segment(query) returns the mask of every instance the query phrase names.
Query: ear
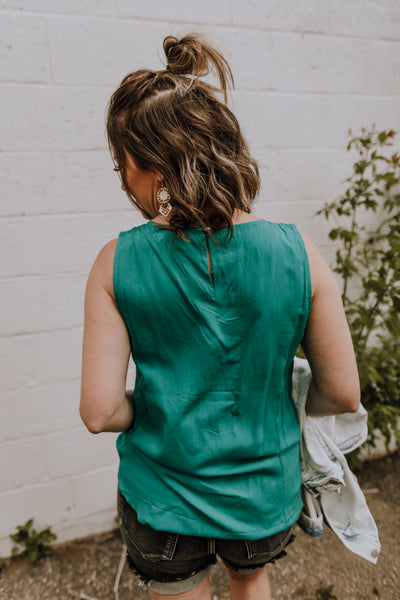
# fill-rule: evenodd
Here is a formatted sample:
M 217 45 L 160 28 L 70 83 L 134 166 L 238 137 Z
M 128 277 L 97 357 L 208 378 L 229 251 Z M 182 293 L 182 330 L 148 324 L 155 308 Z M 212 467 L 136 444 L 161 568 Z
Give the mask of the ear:
M 162 183 L 164 179 L 164 176 L 156 169 L 154 170 L 156 178 L 158 182 Z

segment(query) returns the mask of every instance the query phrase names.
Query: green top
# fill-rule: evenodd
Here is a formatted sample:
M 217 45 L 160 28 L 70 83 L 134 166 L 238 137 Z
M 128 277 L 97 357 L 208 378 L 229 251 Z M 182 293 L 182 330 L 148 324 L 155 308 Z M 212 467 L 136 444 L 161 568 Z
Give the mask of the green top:
M 114 261 L 114 288 L 116 301 L 129 331 L 133 359 L 136 365 L 135 401 L 135 419 L 132 427 L 118 436 L 117 445 L 120 458 L 119 485 L 122 493 L 137 512 L 139 521 L 158 530 L 191 535 L 231 539 L 259 539 L 280 531 L 296 522 L 302 507 L 299 449 L 300 430 L 291 394 L 291 377 L 294 355 L 303 335 L 311 304 L 311 285 L 307 253 L 296 226 L 259 220 L 235 225 L 233 238 L 226 242 L 226 228 L 215 233 L 219 248 L 209 239 L 213 278 L 209 275 L 206 234 L 199 228 L 187 230 L 193 241 L 182 241 L 171 231 L 161 230 L 150 222 L 120 234 Z

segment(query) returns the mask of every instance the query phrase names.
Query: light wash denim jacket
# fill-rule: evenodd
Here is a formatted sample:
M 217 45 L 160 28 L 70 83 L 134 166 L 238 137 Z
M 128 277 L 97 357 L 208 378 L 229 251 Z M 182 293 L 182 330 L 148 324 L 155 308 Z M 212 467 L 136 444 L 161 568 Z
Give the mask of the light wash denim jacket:
M 380 545 L 377 528 L 357 480 L 349 468 L 344 454 L 349 453 L 363 443 L 367 437 L 367 413 L 361 404 L 357 412 L 325 417 L 306 417 L 305 406 L 308 390 L 312 377 L 308 361 L 295 357 L 292 380 L 292 396 L 296 406 L 302 434 L 300 445 L 300 451 L 302 470 L 302 491 L 304 507 L 298 523 L 305 532 L 314 537 L 323 536 L 323 521 L 327 524 L 350 550 L 371 562 L 376 564 L 380 549 Z

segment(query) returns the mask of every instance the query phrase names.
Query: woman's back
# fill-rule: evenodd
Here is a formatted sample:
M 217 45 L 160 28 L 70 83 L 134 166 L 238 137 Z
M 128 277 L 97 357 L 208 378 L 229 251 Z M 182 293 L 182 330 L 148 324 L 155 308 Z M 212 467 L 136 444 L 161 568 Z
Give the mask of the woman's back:
M 136 412 L 133 427 L 121 435 L 118 441 L 121 463 L 119 481 L 121 491 L 136 508 L 140 521 L 158 529 L 216 537 L 256 539 L 280 531 L 293 522 L 301 508 L 298 447 L 299 429 L 290 393 L 291 368 L 294 355 L 303 335 L 311 304 L 311 285 L 307 255 L 301 236 L 295 227 L 257 220 L 235 225 L 233 238 L 226 242 L 226 229 L 214 232 L 218 247 L 199 229 L 188 230 L 192 242 L 182 241 L 171 231 L 159 229 L 151 222 L 121 234 L 116 248 L 114 266 L 114 296 L 129 331 L 137 375 L 134 395 Z M 207 246 L 210 253 L 212 278 L 207 259 Z M 156 498 L 163 498 L 158 508 Z

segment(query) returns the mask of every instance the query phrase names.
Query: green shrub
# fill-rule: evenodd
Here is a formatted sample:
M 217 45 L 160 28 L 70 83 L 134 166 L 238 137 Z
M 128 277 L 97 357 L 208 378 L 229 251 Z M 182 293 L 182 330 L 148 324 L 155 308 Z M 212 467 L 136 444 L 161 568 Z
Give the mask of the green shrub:
M 53 549 L 48 545 L 58 537 L 52 532 L 50 528 L 47 528 L 39 532 L 32 528 L 33 522 L 34 519 L 30 519 L 22 526 L 18 526 L 16 533 L 10 535 L 11 540 L 17 544 L 12 550 L 12 555 L 14 555 L 27 552 L 29 559 L 32 563 L 43 557 L 51 554 Z
M 360 136 L 353 136 L 351 130 L 347 150 L 357 151 L 357 159 L 353 165 L 353 174 L 344 181 L 348 184 L 344 195 L 337 200 L 324 206 L 317 214 L 322 214 L 328 219 L 335 218 L 337 224 L 329 233 L 330 240 L 340 243 L 332 269 L 341 276 L 342 283 L 342 298 L 352 336 L 359 369 L 362 397 L 362 401 L 369 414 L 369 444 L 374 446 L 376 441 L 374 430 L 378 430 L 384 435 L 387 445 L 393 432 L 400 444 L 399 418 L 400 414 L 400 173 L 400 156 L 397 152 L 389 154 L 384 150 L 392 144 L 396 134 L 393 130 L 377 132 L 374 126 L 370 132 L 363 128 Z M 365 225 L 370 215 L 374 215 L 374 227 L 370 228 Z

